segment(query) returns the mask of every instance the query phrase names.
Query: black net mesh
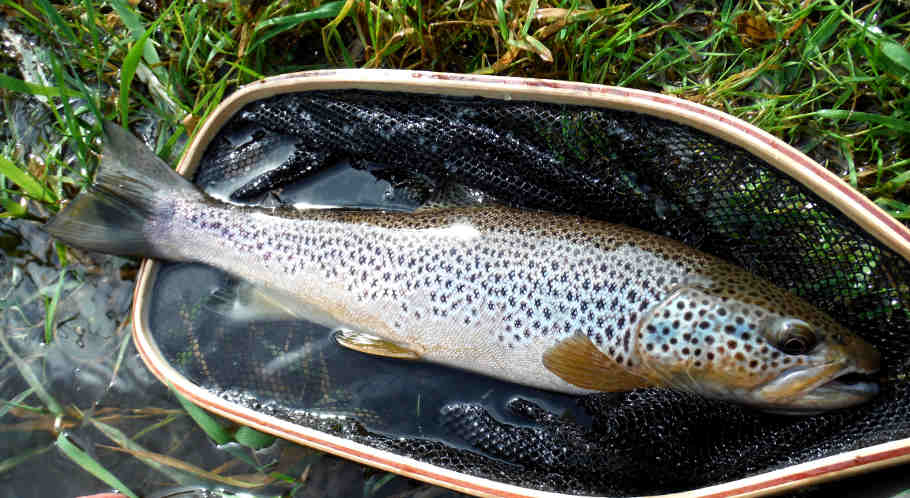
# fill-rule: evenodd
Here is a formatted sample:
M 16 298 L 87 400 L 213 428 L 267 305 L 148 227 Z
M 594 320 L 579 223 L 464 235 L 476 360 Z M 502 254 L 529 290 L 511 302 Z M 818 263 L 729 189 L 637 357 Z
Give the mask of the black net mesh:
M 808 417 L 775 416 L 667 390 L 647 390 L 576 398 L 536 392 L 433 366 L 370 358 L 337 348 L 321 328 L 303 323 L 230 324 L 204 304 L 214 289 L 232 287 L 224 275 L 192 265 L 166 265 L 158 281 L 151 312 L 153 331 L 165 356 L 189 379 L 234 401 L 289 420 L 455 470 L 537 489 L 586 494 L 623 494 L 673 491 L 716 483 L 881 442 L 910 437 L 910 406 L 905 379 L 910 357 L 910 265 L 809 190 L 746 151 L 692 128 L 636 113 L 566 105 L 361 91 L 332 91 L 281 95 L 249 104 L 215 137 L 194 180 L 208 190 L 229 182 L 228 194 L 236 201 L 261 202 L 269 191 L 285 201 L 295 201 L 292 185 L 310 181 L 341 164 L 384 184 L 384 199 L 419 204 L 458 184 L 472 201 L 485 197 L 504 204 L 579 214 L 661 233 L 733 262 L 805 298 L 877 347 L 882 354 L 887 376 L 881 396 L 861 407 Z M 265 172 L 253 167 L 268 155 Z

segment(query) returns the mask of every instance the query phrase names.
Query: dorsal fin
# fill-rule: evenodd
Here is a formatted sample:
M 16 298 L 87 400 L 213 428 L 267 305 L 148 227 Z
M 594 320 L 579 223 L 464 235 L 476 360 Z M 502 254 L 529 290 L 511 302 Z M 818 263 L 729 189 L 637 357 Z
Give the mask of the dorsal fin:
M 587 336 L 577 333 L 572 336 L 562 340 L 547 350 L 543 356 L 543 364 L 550 371 L 572 385 L 586 389 L 611 392 L 616 391 L 626 391 L 643 387 L 649 387 L 654 385 L 643 378 L 628 371 L 595 346 Z

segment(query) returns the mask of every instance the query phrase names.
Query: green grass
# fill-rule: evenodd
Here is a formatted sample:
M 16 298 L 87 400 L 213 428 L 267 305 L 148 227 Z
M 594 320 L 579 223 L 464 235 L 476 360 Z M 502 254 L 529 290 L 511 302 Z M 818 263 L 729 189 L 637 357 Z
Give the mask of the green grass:
M 0 160 L 0 173 L 6 177 L 3 202 L 5 216 L 24 216 L 24 209 L 13 200 L 18 193 L 53 210 L 71 191 L 63 191 L 72 174 L 62 156 L 73 152 L 82 171 L 91 171 L 94 161 L 92 138 L 96 133 L 85 118 L 91 114 L 126 122 L 147 119 L 161 120 L 154 137 L 158 153 L 172 161 L 179 152 L 174 146 L 234 88 L 270 74 L 325 67 L 389 67 L 554 78 L 635 87 L 672 94 L 724 110 L 739 116 L 810 153 L 899 219 L 910 219 L 910 195 L 907 191 L 910 124 L 910 13 L 893 2 L 782 1 L 777 3 L 699 2 L 678 10 L 667 0 L 647 4 L 609 3 L 599 9 L 578 1 L 520 2 L 454 0 L 427 5 L 411 1 L 370 3 L 340 0 L 329 2 L 174 2 L 165 12 L 136 10 L 123 0 L 99 6 L 87 0 L 63 7 L 44 0 L 28 4 L 3 0 L 2 7 L 15 30 L 36 37 L 44 71 L 23 72 L 13 57 L 2 58 L 0 85 L 8 98 L 32 94 L 53 107 L 55 133 L 63 145 L 35 176 L 24 158 L 6 150 Z M 77 174 L 77 183 L 88 180 Z
M 0 96 L 5 121 L 0 136 L 0 217 L 44 220 L 87 183 L 97 162 L 99 118 L 141 126 L 159 155 L 174 164 L 186 138 L 223 98 L 240 85 L 283 72 L 332 67 L 401 68 L 562 79 L 632 87 L 678 96 L 732 113 L 802 149 L 905 223 L 910 215 L 910 10 L 893 0 L 861 1 L 839 0 L 720 1 L 635 3 L 530 0 L 354 1 L 217 0 L 206 2 L 178 0 L 162 11 L 158 2 L 141 1 L 138 9 L 126 0 L 69 2 L 0 0 L 0 12 L 11 30 L 24 38 L 0 55 Z M 65 411 L 21 358 L 11 355 L 30 388 L 0 409 L 32 410 L 59 418 Z M 173 470 L 178 463 L 145 451 L 129 438 L 100 427 L 119 448 L 155 466 Z M 254 447 L 269 441 L 257 434 L 243 431 L 228 433 L 202 413 L 190 414 L 220 440 L 241 440 Z M 61 270 L 59 282 L 46 297 L 45 341 L 53 341 L 54 310 L 67 273 Z M 14 110 L 25 102 L 38 107 L 45 120 L 13 123 Z M 50 449 L 38 446 L 0 464 L 0 473 Z M 57 443 L 68 456 L 83 458 L 65 437 Z M 150 432 L 175 420 L 169 413 L 145 429 Z M 113 478 L 84 459 L 86 471 Z M 381 476 L 369 484 L 377 489 L 389 479 Z M 43 406 L 23 405 L 34 394 Z M 67 253 L 57 246 L 62 262 Z M 194 467 L 180 472 L 204 472 Z
M 31 3 L 3 0 L 0 6 L 14 30 L 34 37 L 40 49 L 33 56 L 44 63 L 36 70 L 22 70 L 20 54 L 0 56 L 0 86 L 6 99 L 31 94 L 52 108 L 57 153 L 36 166 L 7 146 L 0 157 L 3 217 L 26 216 L 19 194 L 52 210 L 75 191 L 66 185 L 85 183 L 94 165 L 97 128 L 88 125 L 90 115 L 126 122 L 156 120 L 153 139 L 159 154 L 173 161 L 182 138 L 236 87 L 268 75 L 324 67 L 386 67 L 554 78 L 634 87 L 675 95 L 728 111 L 780 137 L 812 155 L 898 218 L 909 219 L 910 143 L 910 13 L 894 1 L 860 2 L 827 0 L 767 2 L 698 2 L 680 9 L 667 0 L 650 3 L 607 3 L 598 8 L 579 1 L 521 2 L 453 0 L 432 4 L 410 1 L 368 3 L 338 0 L 324 3 L 271 1 L 175 2 L 164 11 L 135 9 L 125 0 L 99 4 L 84 0 L 63 7 L 44 0 Z M 64 157 L 73 154 L 78 168 Z

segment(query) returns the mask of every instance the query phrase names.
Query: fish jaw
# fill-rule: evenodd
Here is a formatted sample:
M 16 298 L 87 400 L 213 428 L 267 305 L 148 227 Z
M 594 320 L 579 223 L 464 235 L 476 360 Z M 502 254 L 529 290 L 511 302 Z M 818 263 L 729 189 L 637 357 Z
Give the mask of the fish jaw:
M 874 373 L 859 370 L 854 366 L 843 362 L 823 365 L 806 369 L 795 369 L 777 377 L 754 392 L 754 404 L 772 412 L 786 414 L 812 414 L 834 409 L 845 408 L 866 402 L 878 394 L 879 388 L 876 383 L 868 381 L 846 382 L 840 379 L 851 373 Z
M 849 342 L 834 340 L 826 355 L 826 362 L 814 367 L 804 368 L 794 368 L 783 372 L 754 392 L 754 404 L 776 413 L 791 414 L 811 414 L 834 409 L 846 408 L 869 401 L 879 393 L 879 385 L 871 380 L 844 381 L 844 377 L 853 374 L 860 378 L 877 373 L 880 369 L 880 355 L 870 344 L 853 336 Z

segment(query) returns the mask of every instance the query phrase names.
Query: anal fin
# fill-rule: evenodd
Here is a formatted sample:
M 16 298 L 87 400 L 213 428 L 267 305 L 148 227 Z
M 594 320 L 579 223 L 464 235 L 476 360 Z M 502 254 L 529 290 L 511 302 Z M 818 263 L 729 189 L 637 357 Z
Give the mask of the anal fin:
M 562 340 L 547 350 L 543 355 L 543 364 L 551 372 L 570 384 L 581 388 L 607 392 L 626 391 L 643 387 L 649 387 L 653 385 L 645 379 L 637 375 L 631 373 L 595 346 L 589 338 L 577 332 L 572 336 Z
M 349 330 L 341 329 L 334 334 L 334 338 L 339 345 L 360 352 L 373 355 L 401 359 L 408 359 L 412 360 L 419 359 L 420 355 L 415 351 L 397 343 L 375 336 L 368 334 Z

